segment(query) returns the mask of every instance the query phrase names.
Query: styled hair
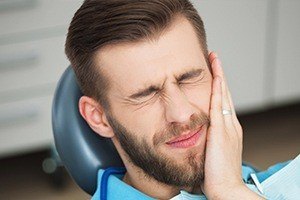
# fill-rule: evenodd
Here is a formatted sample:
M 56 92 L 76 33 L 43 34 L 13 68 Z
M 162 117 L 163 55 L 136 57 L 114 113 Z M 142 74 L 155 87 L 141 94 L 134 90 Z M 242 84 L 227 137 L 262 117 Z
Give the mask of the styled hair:
M 109 81 L 99 66 L 94 61 L 95 53 L 99 51 L 104 47 L 108 45 L 157 39 L 164 30 L 171 26 L 175 19 L 179 16 L 185 17 L 192 25 L 197 35 L 201 47 L 207 60 L 208 54 L 205 29 L 202 20 L 197 11 L 189 0 L 85 0 L 74 16 L 70 24 L 65 45 L 65 52 L 74 70 L 80 88 L 84 95 L 94 98 L 104 109 L 109 110 L 110 105 L 106 96 L 110 86 Z

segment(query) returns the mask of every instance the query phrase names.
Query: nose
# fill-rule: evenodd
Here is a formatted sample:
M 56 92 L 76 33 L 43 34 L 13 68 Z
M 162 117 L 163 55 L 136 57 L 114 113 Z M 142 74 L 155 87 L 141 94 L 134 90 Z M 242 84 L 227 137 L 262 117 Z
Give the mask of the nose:
M 192 104 L 189 101 L 186 95 L 178 88 L 172 91 L 171 94 L 168 95 L 168 99 L 166 103 L 165 112 L 167 122 L 172 123 L 185 124 L 189 124 L 190 121 L 192 116 L 196 111 Z

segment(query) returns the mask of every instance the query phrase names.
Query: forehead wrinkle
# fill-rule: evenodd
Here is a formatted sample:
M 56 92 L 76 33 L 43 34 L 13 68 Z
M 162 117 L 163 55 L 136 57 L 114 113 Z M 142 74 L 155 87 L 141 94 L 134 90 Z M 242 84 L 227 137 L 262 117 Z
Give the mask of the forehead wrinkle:
M 160 88 L 160 89 L 164 86 L 167 79 L 166 75 L 163 79 L 164 80 L 162 84 L 160 83 L 163 81 L 158 81 L 155 83 L 156 82 L 151 80 L 143 83 L 143 87 L 140 89 L 145 89 L 150 87 L 152 86 Z
M 164 87 L 167 79 L 168 79 L 167 75 L 165 75 L 164 79 L 163 84 L 160 84 L 161 81 L 159 81 L 156 83 L 149 81 L 145 82 L 142 87 L 140 87 L 137 89 L 132 91 L 130 96 L 131 96 L 136 93 L 140 92 L 149 88 L 152 87 L 158 88 L 162 90 Z M 178 81 L 177 79 L 183 75 L 189 72 L 194 73 L 196 73 L 194 72 L 200 69 L 201 69 L 205 70 L 201 67 L 197 66 L 190 66 L 183 69 L 178 73 L 172 74 L 172 76 L 176 82 Z

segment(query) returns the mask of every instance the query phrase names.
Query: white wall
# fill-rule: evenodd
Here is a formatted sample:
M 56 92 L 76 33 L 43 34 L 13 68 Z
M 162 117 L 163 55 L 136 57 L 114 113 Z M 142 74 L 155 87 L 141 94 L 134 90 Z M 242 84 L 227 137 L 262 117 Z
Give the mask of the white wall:
M 278 26 L 275 57 L 275 68 L 274 99 L 276 104 L 281 104 L 290 102 L 295 101 L 300 99 L 300 11 L 300 0 L 280 0 L 278 4 Z
M 261 110 L 277 104 L 282 104 L 288 101 L 300 101 L 300 83 L 298 77 L 300 74 L 300 40 L 298 36 L 300 35 L 300 1 L 294 0 L 250 0 L 192 0 L 204 22 L 207 30 L 208 43 L 210 50 L 216 51 L 221 58 L 235 104 L 237 111 L 242 112 Z

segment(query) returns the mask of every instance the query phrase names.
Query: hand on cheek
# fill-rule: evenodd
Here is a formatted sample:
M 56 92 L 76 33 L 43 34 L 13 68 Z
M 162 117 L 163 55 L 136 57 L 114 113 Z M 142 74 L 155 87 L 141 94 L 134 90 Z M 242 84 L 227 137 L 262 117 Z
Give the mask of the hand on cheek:
M 212 52 L 209 56 L 209 60 L 212 67 L 213 77 L 210 111 L 210 117 L 211 123 L 207 135 L 205 162 L 205 178 L 202 187 L 203 191 L 209 199 L 219 198 L 226 199 L 225 196 L 234 191 L 244 191 L 251 192 L 245 185 L 242 180 L 241 172 L 242 160 L 242 129 L 236 115 L 231 98 L 220 62 L 216 54 Z M 223 110 L 230 111 L 223 114 Z M 253 194 L 256 198 L 259 196 Z

